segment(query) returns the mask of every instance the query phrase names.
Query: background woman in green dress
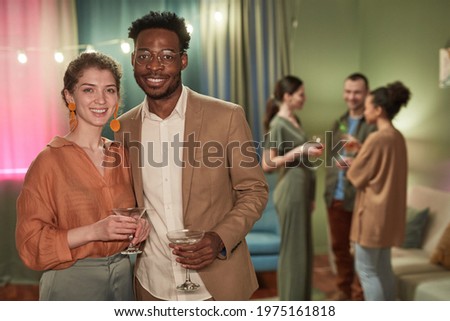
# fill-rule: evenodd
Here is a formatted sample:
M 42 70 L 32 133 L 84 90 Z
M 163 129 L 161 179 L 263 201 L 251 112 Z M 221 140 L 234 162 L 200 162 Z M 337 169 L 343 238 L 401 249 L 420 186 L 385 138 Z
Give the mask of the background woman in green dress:
M 315 187 L 315 176 L 313 158 L 321 155 L 323 151 L 323 145 L 309 141 L 300 121 L 294 112 L 302 109 L 305 101 L 305 90 L 302 80 L 293 76 L 285 76 L 276 83 L 273 96 L 267 101 L 265 125 L 267 131 L 262 163 L 262 167 L 265 172 L 279 171 L 278 182 L 274 191 L 274 202 L 280 220 L 281 236 L 280 253 L 278 267 L 278 292 L 280 300 L 311 300 L 312 282 L 313 249 L 312 242 L 311 214 L 314 207 Z

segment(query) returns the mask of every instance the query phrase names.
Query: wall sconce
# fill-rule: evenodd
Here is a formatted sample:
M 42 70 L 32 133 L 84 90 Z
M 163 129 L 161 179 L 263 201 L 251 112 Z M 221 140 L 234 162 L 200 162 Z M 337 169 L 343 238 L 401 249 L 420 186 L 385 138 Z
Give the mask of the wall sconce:
M 17 60 L 22 64 L 26 64 L 28 60 L 26 53 L 22 50 L 19 50 L 17 56 Z
M 448 48 L 444 48 L 439 50 L 439 66 L 440 64 L 439 71 L 439 87 L 441 88 L 450 87 L 450 47 Z
M 130 52 L 131 48 L 129 43 L 125 41 L 122 41 L 120 44 L 121 49 L 124 54 L 126 54 Z
M 56 51 L 54 54 L 54 58 L 57 63 L 62 63 L 64 60 L 64 56 L 62 52 L 60 51 Z

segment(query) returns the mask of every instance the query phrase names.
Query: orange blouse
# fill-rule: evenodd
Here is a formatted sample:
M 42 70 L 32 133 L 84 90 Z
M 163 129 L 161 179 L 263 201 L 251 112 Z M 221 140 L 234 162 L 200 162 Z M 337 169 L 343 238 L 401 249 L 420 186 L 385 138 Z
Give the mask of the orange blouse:
M 16 247 L 23 262 L 30 268 L 36 270 L 63 269 L 72 266 L 77 260 L 89 257 L 103 257 L 115 254 L 127 246 L 128 242 L 120 241 L 99 241 L 91 242 L 73 249 L 69 248 L 67 234 L 70 229 L 94 223 L 112 214 L 111 209 L 117 207 L 135 207 L 135 202 L 129 166 L 122 147 L 117 143 L 105 140 L 105 165 L 104 176 L 102 176 L 83 149 L 74 143 L 63 138 L 56 136 L 38 156 L 31 165 L 26 175 L 23 188 L 18 198 L 17 205 Z

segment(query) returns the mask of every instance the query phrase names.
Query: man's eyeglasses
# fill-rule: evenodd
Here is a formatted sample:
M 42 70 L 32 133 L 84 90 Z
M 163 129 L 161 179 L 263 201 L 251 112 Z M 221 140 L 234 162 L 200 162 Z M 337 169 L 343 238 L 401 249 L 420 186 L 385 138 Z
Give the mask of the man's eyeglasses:
M 171 64 L 176 60 L 176 56 L 183 53 L 183 51 L 178 52 L 174 52 L 170 50 L 164 50 L 157 52 L 152 52 L 145 50 L 137 50 L 135 56 L 135 60 L 137 64 L 142 65 L 146 65 L 152 62 L 155 55 L 157 58 L 159 63 L 162 65 L 166 66 Z

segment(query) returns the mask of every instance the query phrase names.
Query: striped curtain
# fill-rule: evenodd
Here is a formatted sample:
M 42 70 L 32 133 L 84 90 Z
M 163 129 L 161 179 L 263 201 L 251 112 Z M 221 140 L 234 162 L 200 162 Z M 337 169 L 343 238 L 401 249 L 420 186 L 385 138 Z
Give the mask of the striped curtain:
M 261 140 L 263 133 L 263 119 L 266 101 L 271 94 L 274 84 L 278 78 L 290 72 L 289 54 L 289 27 L 286 22 L 285 0 L 223 0 L 211 1 L 202 1 L 200 7 L 201 15 L 201 26 L 202 56 L 204 60 L 202 91 L 212 96 L 231 101 L 243 106 L 255 140 Z

